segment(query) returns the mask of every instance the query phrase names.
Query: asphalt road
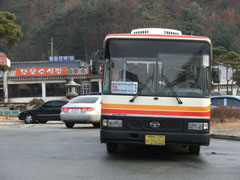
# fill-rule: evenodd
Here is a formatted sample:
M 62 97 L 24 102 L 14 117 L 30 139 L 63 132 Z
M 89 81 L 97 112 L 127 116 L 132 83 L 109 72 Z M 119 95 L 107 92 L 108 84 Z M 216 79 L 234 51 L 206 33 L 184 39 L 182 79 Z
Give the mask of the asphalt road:
M 240 180 L 240 142 L 236 141 L 218 140 L 212 139 L 209 147 L 202 147 L 200 156 L 196 156 L 188 154 L 186 149 L 179 147 L 160 148 L 142 147 L 137 146 L 133 147 L 124 148 L 122 153 L 114 155 L 109 155 L 106 151 L 105 145 L 99 143 L 99 129 L 92 128 L 92 126 L 79 127 L 72 129 L 66 129 L 63 124 L 53 124 L 42 125 L 37 124 L 31 125 L 24 125 L 13 127 L 2 127 L 0 130 L 0 180 L 83 180 L 116 180 L 123 179 L 140 180 L 145 179 L 150 180 L 155 179 L 172 180 L 176 179 L 181 180 L 215 179 L 220 180 Z

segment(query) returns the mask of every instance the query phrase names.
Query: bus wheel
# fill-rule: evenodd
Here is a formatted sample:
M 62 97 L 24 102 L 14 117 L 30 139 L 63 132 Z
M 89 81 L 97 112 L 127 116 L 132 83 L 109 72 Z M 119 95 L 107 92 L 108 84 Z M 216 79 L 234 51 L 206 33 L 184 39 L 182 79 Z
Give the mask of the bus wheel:
M 189 148 L 189 153 L 192 154 L 198 155 L 200 152 L 200 145 L 190 145 Z
M 110 153 L 114 153 L 118 152 L 119 148 L 119 144 L 115 143 L 108 143 L 106 144 L 107 152 Z

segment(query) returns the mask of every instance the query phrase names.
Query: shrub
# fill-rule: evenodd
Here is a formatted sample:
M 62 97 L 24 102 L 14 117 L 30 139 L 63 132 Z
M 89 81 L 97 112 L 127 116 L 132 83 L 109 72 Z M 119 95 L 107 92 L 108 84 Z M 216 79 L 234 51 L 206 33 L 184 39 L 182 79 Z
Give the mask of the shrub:
M 224 122 L 232 120 L 239 120 L 240 118 L 240 108 L 234 108 L 228 107 L 220 106 L 211 110 L 211 121 L 214 122 Z
M 44 103 L 45 102 L 41 99 L 33 98 L 35 99 L 32 99 L 29 103 L 29 105 L 33 107 L 34 108 L 38 107 Z

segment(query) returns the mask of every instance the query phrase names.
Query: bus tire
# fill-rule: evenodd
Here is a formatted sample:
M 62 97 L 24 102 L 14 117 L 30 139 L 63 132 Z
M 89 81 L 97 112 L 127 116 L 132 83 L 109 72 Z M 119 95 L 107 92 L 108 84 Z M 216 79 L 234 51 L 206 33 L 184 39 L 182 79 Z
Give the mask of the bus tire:
M 189 148 L 189 153 L 192 154 L 199 155 L 200 151 L 200 145 L 190 145 Z
M 119 144 L 115 143 L 108 143 L 106 144 L 107 152 L 110 153 L 117 153 L 119 149 Z

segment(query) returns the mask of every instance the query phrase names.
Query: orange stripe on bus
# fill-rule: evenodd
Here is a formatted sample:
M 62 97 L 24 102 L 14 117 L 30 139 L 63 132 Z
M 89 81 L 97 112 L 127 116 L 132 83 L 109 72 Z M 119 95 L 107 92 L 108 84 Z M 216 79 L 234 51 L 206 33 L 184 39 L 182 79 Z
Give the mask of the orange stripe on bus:
M 185 112 L 167 111 L 153 111 L 135 110 L 130 110 L 112 109 L 102 109 L 102 113 L 105 114 L 126 114 L 143 115 L 152 115 L 169 116 L 183 116 L 187 117 L 189 116 L 206 117 L 210 117 L 210 111 L 206 112 Z
M 196 107 L 178 106 L 163 106 L 145 105 L 136 105 L 118 104 L 102 104 L 102 108 L 119 109 L 130 109 L 147 110 L 160 110 L 165 111 L 163 110 L 170 111 L 200 111 L 198 112 L 206 111 L 210 111 L 210 105 L 205 107 Z

